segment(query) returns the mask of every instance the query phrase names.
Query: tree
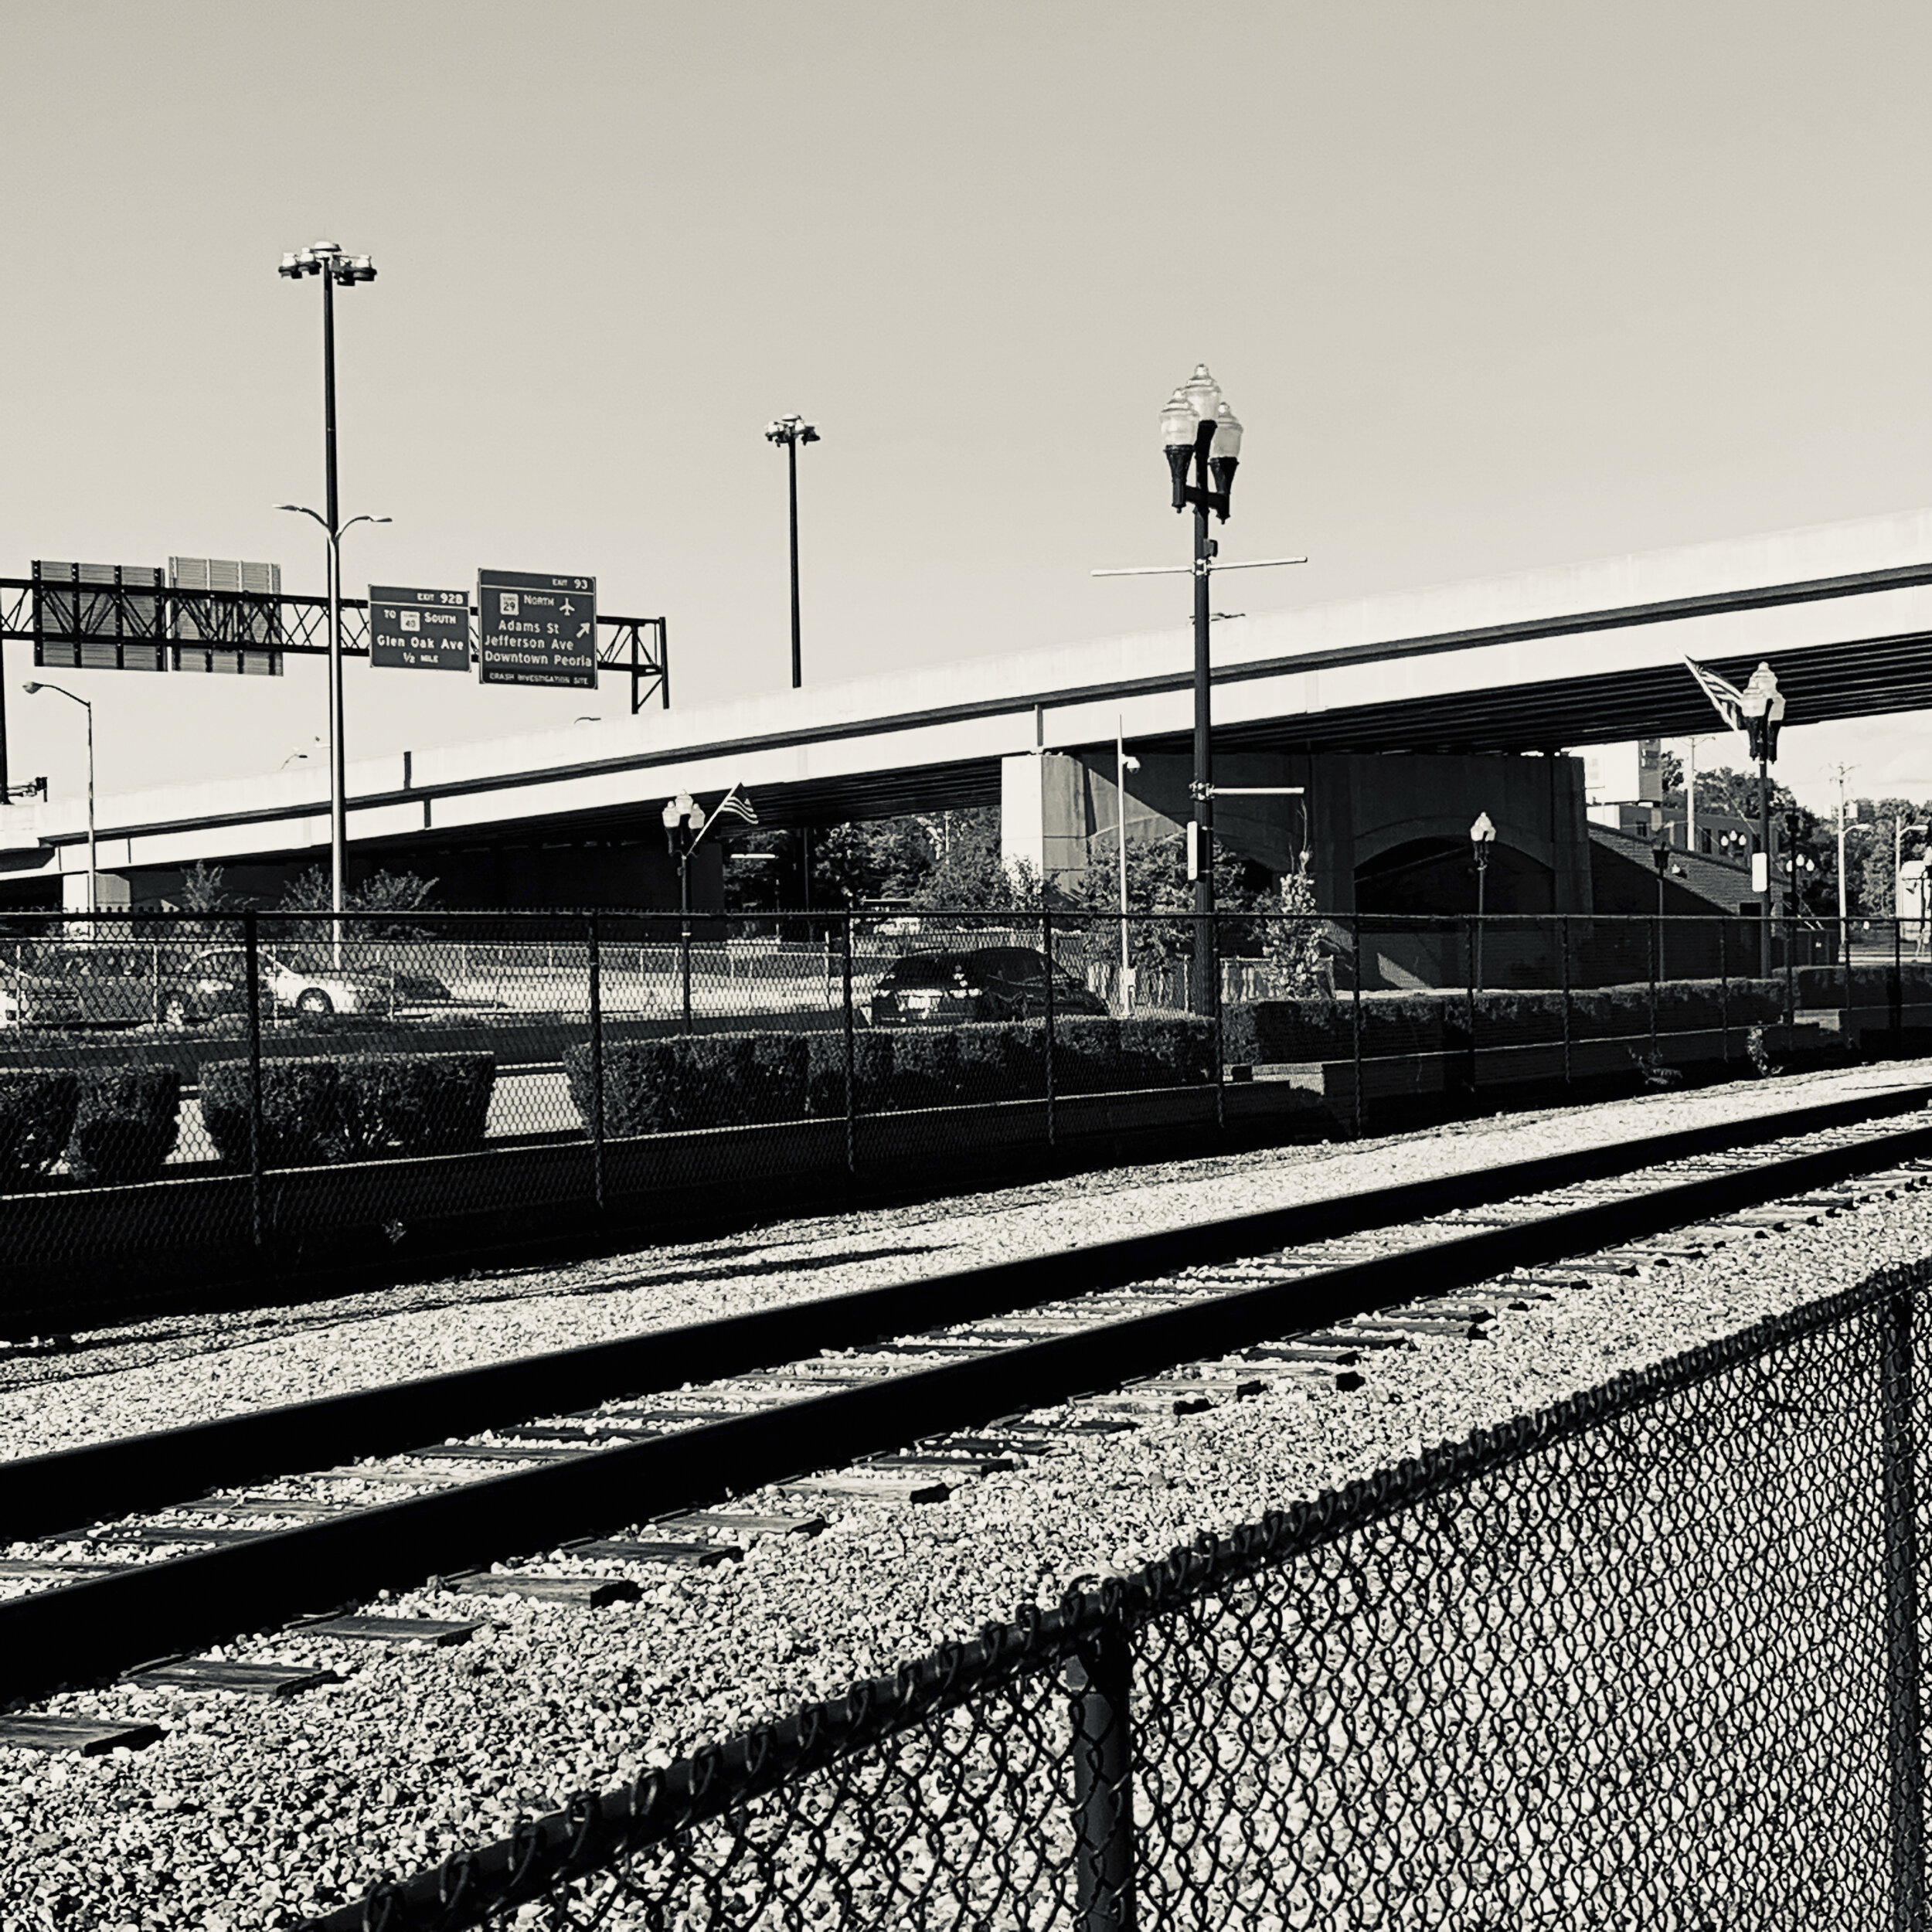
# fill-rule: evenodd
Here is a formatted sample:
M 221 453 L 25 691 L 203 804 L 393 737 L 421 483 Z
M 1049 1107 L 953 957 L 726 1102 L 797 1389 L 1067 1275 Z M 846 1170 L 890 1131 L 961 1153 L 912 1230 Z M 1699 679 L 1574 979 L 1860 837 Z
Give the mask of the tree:
M 185 872 L 172 900 L 162 902 L 165 906 L 185 917 L 171 921 L 165 930 L 167 937 L 205 943 L 216 937 L 233 937 L 228 924 L 247 903 L 241 897 L 223 890 L 223 869 L 199 861 Z
M 1859 819 L 1847 827 L 1847 872 L 1855 892 L 1853 910 L 1865 917 L 1889 917 L 1896 912 L 1894 855 L 1903 860 L 1925 855 L 1925 837 L 1909 829 L 1932 822 L 1932 804 L 1889 797 L 1879 801 L 1859 801 Z
M 925 829 L 917 818 L 900 817 L 879 821 L 848 822 L 825 828 L 814 842 L 811 871 L 814 903 L 852 906 L 883 899 L 899 901 L 912 897 L 931 869 L 931 853 Z
M 223 889 L 224 869 L 197 861 L 185 874 L 173 903 L 176 909 L 186 913 L 213 914 L 240 909 L 244 903 L 239 896 L 229 894 Z
M 927 869 L 907 895 L 911 906 L 921 910 L 994 911 L 1037 910 L 1043 903 L 1043 884 L 1038 869 L 1025 860 L 1007 862 L 1002 852 L 998 812 L 989 808 L 951 814 L 943 839 L 934 844 L 927 831 L 930 856 Z
M 358 920 L 349 937 L 359 940 L 390 940 L 427 937 L 426 929 L 394 916 L 425 909 L 438 881 L 410 873 L 393 873 L 383 869 L 345 892 L 345 912 L 391 915 L 379 920 Z M 272 910 L 281 913 L 328 913 L 332 910 L 332 889 L 329 874 L 319 865 L 312 865 L 288 883 Z

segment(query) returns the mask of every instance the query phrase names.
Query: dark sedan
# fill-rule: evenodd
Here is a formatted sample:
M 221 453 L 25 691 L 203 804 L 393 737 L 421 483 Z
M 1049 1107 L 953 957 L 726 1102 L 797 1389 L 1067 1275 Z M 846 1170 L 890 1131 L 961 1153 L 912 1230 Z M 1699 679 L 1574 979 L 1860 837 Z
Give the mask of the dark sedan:
M 910 954 L 902 957 L 880 978 L 871 997 L 870 1017 L 879 1026 L 937 1025 L 1039 1019 L 1047 1012 L 1049 973 L 1053 1009 L 1056 1015 L 1105 1015 L 1109 1010 L 1104 1002 L 1037 950 L 1013 947 L 992 947 L 964 951 Z

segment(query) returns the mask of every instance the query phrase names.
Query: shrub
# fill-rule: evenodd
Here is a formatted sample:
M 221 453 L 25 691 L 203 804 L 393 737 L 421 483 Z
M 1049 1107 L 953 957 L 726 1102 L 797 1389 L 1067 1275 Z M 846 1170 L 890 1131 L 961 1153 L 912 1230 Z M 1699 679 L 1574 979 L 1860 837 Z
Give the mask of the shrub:
M 1066 1094 L 1108 1090 L 1127 1083 L 1122 1063 L 1121 1022 L 1111 1018 L 1080 1015 L 1056 1019 L 1053 1043 L 1053 1067 L 1056 1091 Z
M 1210 1019 L 1189 1016 L 1159 1016 L 1124 1021 L 1120 1026 L 1120 1084 L 1134 1087 L 1166 1087 L 1211 1083 L 1216 1077 L 1214 1023 Z M 1232 1063 L 1238 1059 L 1230 1046 L 1229 1009 L 1223 1014 L 1223 1049 Z M 1243 1039 L 1239 1021 L 1233 1033 L 1237 1042 Z
M 391 1152 L 408 1155 L 465 1152 L 482 1145 L 495 1075 L 495 1055 L 486 1053 L 357 1054 L 340 1061 L 338 1100 L 342 1155 L 348 1158 L 369 1158 Z
M 604 1053 L 604 1132 L 613 1137 L 799 1117 L 805 1111 L 808 1055 L 803 1036 L 777 1033 L 716 1033 L 609 1044 Z M 571 1100 L 587 1127 L 592 1121 L 591 1058 L 587 1043 L 568 1050 L 564 1061 Z
M 1353 1052 L 1352 1001 L 1296 998 L 1230 1005 L 1223 1012 L 1224 1051 L 1230 1061 L 1301 1062 L 1346 1060 Z M 1371 997 L 1361 1002 L 1362 1050 L 1366 1058 L 1467 1050 L 1469 1043 L 1468 995 L 1445 988 L 1430 994 Z M 1781 980 L 1739 979 L 1659 981 L 1655 996 L 1659 1033 L 1716 1029 L 1726 1014 L 1733 1028 L 1782 1019 L 1784 994 Z M 1560 990 L 1484 989 L 1475 996 L 1475 1025 L 1479 1046 L 1556 1043 L 1563 1038 L 1564 997 Z M 1577 1041 L 1647 1035 L 1651 1022 L 1651 988 L 1648 982 L 1572 991 L 1569 1004 L 1570 1037 Z
M 1045 1095 L 1045 1032 L 1043 1022 L 1020 1022 L 967 1025 L 954 1029 L 958 1071 L 957 1099 L 968 1104 Z
M 89 1070 L 79 1080 L 77 1104 L 68 1152 L 68 1167 L 78 1179 L 103 1185 L 123 1185 L 153 1179 L 160 1173 L 178 1138 L 181 1081 L 179 1070 L 170 1064 L 144 1064 Z
M 842 1029 L 803 1036 L 806 1050 L 806 1103 L 814 1115 L 842 1117 L 846 1111 L 845 1077 L 846 1036 Z M 893 1104 L 895 1055 L 893 1036 L 890 1032 L 855 1026 L 852 1037 L 852 1063 L 857 1111 L 867 1113 L 884 1111 Z
M 339 1158 L 343 1142 L 340 1070 L 338 1061 L 324 1057 L 264 1059 L 262 1063 L 260 1159 L 264 1168 L 309 1165 Z M 250 1064 L 243 1060 L 204 1063 L 199 1070 L 202 1120 L 224 1162 L 245 1168 L 250 1165 Z
M 71 1134 L 77 1104 L 77 1076 L 66 1069 L 0 1069 L 0 1186 L 15 1188 L 46 1173 L 59 1158 Z
M 911 1109 L 956 1104 L 959 1097 L 961 1074 L 959 1048 L 960 1028 L 929 1027 L 899 1029 L 893 1032 L 892 1104 L 896 1107 Z

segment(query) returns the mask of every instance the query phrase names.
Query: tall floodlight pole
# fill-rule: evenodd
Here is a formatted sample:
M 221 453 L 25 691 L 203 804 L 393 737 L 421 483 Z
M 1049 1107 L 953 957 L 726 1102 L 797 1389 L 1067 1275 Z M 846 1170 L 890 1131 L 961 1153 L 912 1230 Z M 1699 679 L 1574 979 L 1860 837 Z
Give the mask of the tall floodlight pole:
M 329 745 L 331 773 L 331 872 L 335 952 L 339 965 L 342 946 L 345 837 L 345 758 L 342 713 L 340 539 L 343 528 L 339 519 L 334 337 L 334 290 L 374 280 L 376 272 L 369 256 L 349 257 L 334 242 L 321 241 L 282 257 L 277 273 L 292 281 L 312 275 L 320 278 L 322 297 L 325 517 L 301 510 L 321 524 L 329 542 L 328 632 Z M 355 519 L 386 522 L 386 517 Z
M 345 903 L 345 760 L 344 746 L 340 612 L 342 573 L 340 553 L 342 538 L 358 523 L 386 524 L 392 520 L 387 516 L 363 514 L 338 527 L 304 505 L 285 504 L 276 506 L 279 510 L 304 515 L 321 526 L 327 539 L 329 647 L 328 757 L 331 776 L 331 862 L 333 964 L 341 967 Z
M 92 916 L 98 911 L 98 872 L 96 828 L 96 793 L 94 747 L 91 702 L 62 687 L 29 680 L 22 687 L 28 696 L 48 690 L 67 698 L 81 706 L 85 713 L 87 765 L 87 818 L 88 861 L 87 912 Z
M 768 440 L 787 450 L 789 493 L 790 570 L 791 616 L 791 685 L 794 690 L 801 687 L 802 675 L 797 456 L 798 447 L 821 440 L 815 428 L 794 413 L 773 421 L 765 431 Z

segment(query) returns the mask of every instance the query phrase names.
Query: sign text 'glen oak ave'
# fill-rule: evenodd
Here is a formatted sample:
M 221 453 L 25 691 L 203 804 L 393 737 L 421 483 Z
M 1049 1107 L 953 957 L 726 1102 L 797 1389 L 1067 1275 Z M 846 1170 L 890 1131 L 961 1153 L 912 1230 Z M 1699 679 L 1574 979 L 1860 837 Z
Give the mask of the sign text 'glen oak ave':
M 372 668 L 423 668 L 467 672 L 470 666 L 468 595 L 466 591 L 376 586 L 369 587 L 369 654 Z
M 479 570 L 478 577 L 480 682 L 594 688 L 597 687 L 596 584 L 594 577 Z

